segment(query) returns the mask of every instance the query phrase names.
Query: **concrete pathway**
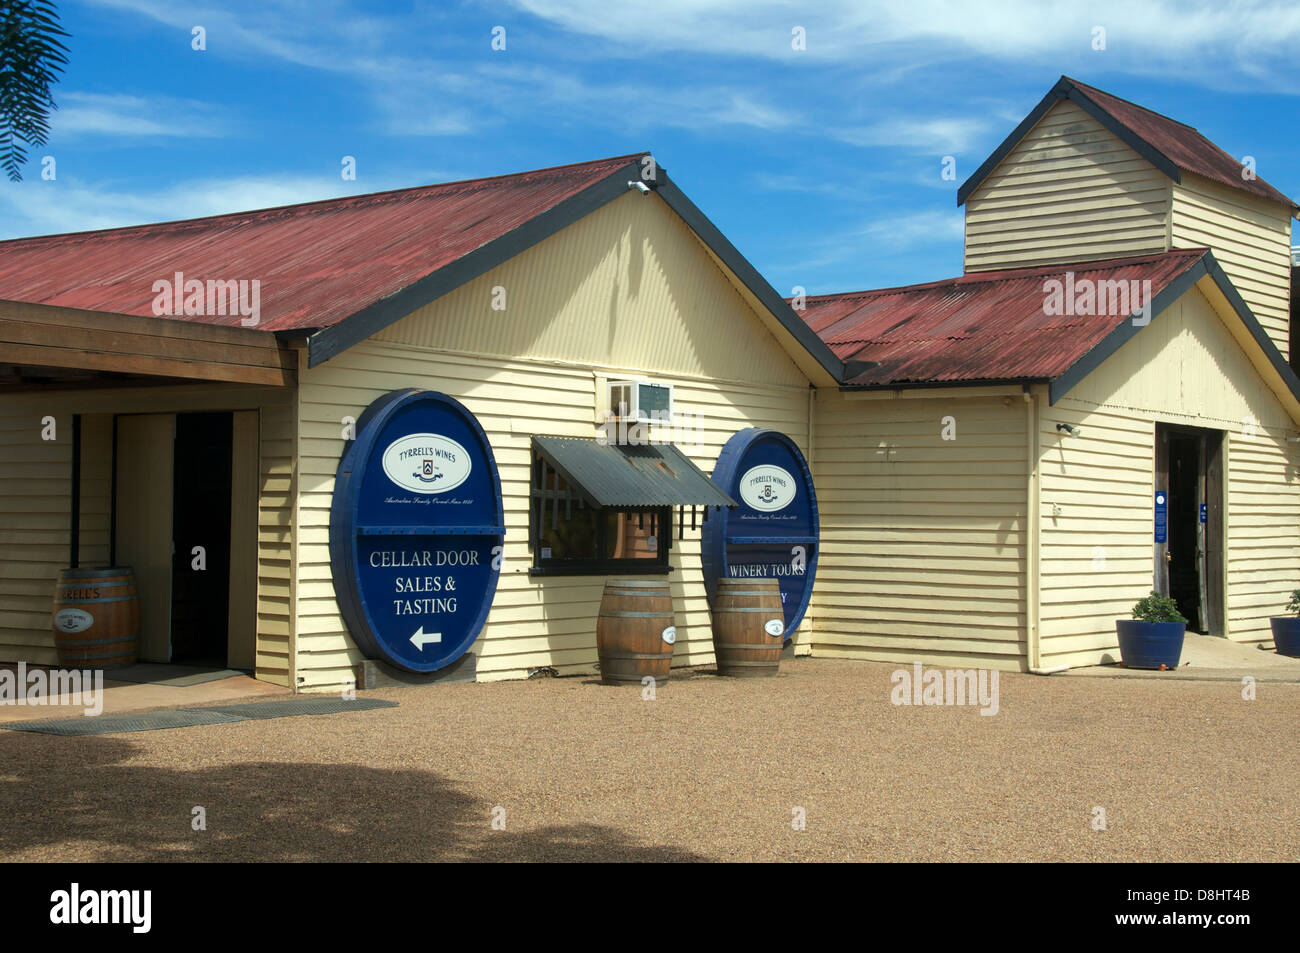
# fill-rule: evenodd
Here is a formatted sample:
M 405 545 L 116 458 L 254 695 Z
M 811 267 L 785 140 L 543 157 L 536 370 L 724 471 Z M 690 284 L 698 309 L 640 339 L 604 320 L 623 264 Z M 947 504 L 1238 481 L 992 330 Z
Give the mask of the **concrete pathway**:
M 207 706 L 291 694 L 290 690 L 243 675 L 238 675 L 196 684 L 173 684 L 188 681 L 196 670 L 183 667 L 154 666 L 159 669 L 174 669 L 177 679 L 146 682 L 117 680 L 112 669 L 105 673 L 101 714 L 108 715 L 160 709 Z M 87 696 L 75 697 L 65 693 L 47 698 L 42 704 L 15 704 L 9 699 L 0 700 L 0 723 L 19 721 L 48 720 L 83 716 L 89 705 L 97 704 L 96 700 Z M 48 674 L 52 666 L 23 666 L 23 674 L 29 678 L 37 669 Z M 15 663 L 0 663 L 0 670 L 7 670 L 16 679 L 20 670 Z
M 1125 668 L 1120 665 L 1117 650 L 1112 664 L 1074 669 L 1062 674 L 1078 677 L 1183 679 L 1221 681 L 1239 681 L 1247 675 L 1259 682 L 1300 684 L 1300 659 L 1278 655 L 1270 642 L 1261 644 L 1234 642 L 1224 638 L 1188 632 L 1185 639 L 1178 670 L 1170 671 Z

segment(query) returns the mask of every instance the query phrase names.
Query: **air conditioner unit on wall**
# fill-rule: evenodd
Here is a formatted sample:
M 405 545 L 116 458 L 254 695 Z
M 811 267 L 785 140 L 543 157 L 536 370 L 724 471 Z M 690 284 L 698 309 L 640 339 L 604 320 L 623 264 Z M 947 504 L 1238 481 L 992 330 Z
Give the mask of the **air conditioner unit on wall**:
M 609 411 L 612 419 L 639 422 L 671 423 L 673 413 L 673 385 L 640 380 L 614 380 L 608 382 Z

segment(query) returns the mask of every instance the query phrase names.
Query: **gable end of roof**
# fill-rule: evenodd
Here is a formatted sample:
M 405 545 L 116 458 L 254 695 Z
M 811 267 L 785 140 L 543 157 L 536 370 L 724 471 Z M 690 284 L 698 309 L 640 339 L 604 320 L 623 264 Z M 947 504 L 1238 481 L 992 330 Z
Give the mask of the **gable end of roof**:
M 1034 109 L 963 184 L 958 191 L 957 202 L 961 206 L 1052 107 L 1067 99 L 1082 109 L 1099 124 L 1175 183 L 1182 183 L 1183 172 L 1190 172 L 1264 200 L 1286 205 L 1293 217 L 1300 209 L 1296 202 L 1260 178 L 1243 179 L 1239 162 L 1193 127 L 1136 104 L 1063 76 Z
M 1212 251 L 1207 249 L 1199 260 L 1162 290 L 1151 303 L 1151 320 L 1141 326 L 1127 318 L 1063 373 L 1049 382 L 1049 403 L 1054 405 L 1089 374 L 1204 277 L 1209 276 L 1229 303 L 1292 397 L 1300 403 L 1300 380 L 1252 312 L 1216 259 Z
M 626 193 L 628 180 L 640 178 L 640 162 L 638 158 L 515 228 L 381 300 L 375 302 L 331 326 L 314 332 L 308 338 L 308 367 L 314 367 L 381 331 L 417 310 L 512 258 Z

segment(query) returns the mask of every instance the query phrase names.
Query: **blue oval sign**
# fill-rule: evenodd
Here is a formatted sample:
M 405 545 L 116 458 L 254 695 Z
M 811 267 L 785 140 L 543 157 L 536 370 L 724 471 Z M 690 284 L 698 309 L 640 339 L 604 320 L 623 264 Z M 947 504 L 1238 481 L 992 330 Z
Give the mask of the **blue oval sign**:
M 713 603 L 719 577 L 777 578 L 784 608 L 784 635 L 787 642 L 792 637 L 805 613 L 811 597 L 818 556 L 819 516 L 811 473 L 801 452 L 791 438 L 777 431 L 753 428 L 734 433 L 722 449 L 711 479 L 741 505 L 709 517 L 702 529 L 701 554 L 709 603 Z
M 490 445 L 478 421 L 454 398 L 427 390 L 394 391 L 371 404 L 357 423 L 357 436 L 345 449 L 337 471 L 331 509 L 330 548 L 335 590 L 342 615 L 361 652 L 412 672 L 431 672 L 452 663 L 470 648 L 485 622 L 498 583 L 504 534 L 503 505 L 499 477 Z

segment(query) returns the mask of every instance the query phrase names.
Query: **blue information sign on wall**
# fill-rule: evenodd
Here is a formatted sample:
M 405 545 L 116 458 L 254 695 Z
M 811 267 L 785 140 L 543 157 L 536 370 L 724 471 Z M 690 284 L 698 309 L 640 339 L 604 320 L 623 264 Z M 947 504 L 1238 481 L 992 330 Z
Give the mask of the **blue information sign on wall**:
M 342 615 L 361 652 L 413 672 L 429 672 L 445 667 L 467 651 L 479 633 L 490 609 L 499 575 L 504 534 L 502 494 L 494 456 L 483 429 L 465 407 L 448 395 L 420 390 L 390 392 L 370 405 L 357 423 L 357 437 L 346 447 L 337 472 L 331 510 L 330 548 L 335 590 Z
M 819 515 L 811 473 L 801 452 L 788 436 L 773 430 L 753 428 L 734 433 L 721 451 L 711 479 L 741 506 L 711 514 L 702 529 L 701 552 L 708 598 L 712 605 L 718 577 L 777 578 L 784 607 L 785 640 L 790 640 L 802 619 L 811 597 L 819 549 Z
M 1157 490 L 1155 494 L 1154 513 L 1154 542 L 1164 544 L 1167 540 L 1167 491 Z

